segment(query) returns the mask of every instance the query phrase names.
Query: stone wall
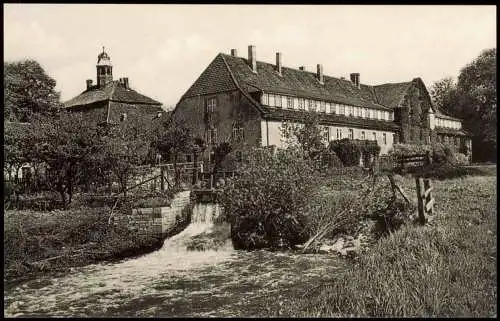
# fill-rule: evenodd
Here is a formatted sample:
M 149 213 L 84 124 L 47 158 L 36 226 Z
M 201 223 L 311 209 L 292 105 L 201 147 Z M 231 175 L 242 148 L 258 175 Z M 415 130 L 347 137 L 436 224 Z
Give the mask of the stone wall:
M 138 208 L 132 209 L 127 213 L 120 213 L 116 215 L 114 222 L 115 225 L 125 225 L 131 232 L 149 236 L 162 237 L 166 235 L 175 228 L 178 223 L 188 218 L 182 216 L 184 210 L 191 206 L 190 197 L 190 191 L 184 191 L 176 194 L 170 205 L 170 206 L 151 208 Z

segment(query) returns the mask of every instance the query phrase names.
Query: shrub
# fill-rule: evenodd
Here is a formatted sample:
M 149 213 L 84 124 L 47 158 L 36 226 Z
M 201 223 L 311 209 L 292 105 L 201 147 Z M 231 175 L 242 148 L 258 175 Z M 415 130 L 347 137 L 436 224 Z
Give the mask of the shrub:
M 379 156 L 380 151 L 380 147 L 376 144 L 369 141 L 359 140 L 345 139 L 337 140 L 330 142 L 329 149 L 337 155 L 341 160 L 344 166 L 354 166 L 359 165 L 361 154 L 363 157 L 363 164 L 370 164 L 370 160 L 375 158 Z
M 455 157 L 456 165 L 468 165 L 469 163 L 469 159 L 465 154 L 461 153 L 455 153 Z
M 306 219 L 304 210 L 309 202 L 314 190 L 315 180 L 315 173 L 312 162 L 304 159 L 301 154 L 297 152 L 280 150 L 273 152 L 260 149 L 249 154 L 243 163 L 238 176 L 228 182 L 221 194 L 220 200 L 225 210 L 226 219 L 231 225 L 231 237 L 235 248 L 240 249 L 271 248 L 302 243 L 307 239 L 308 235 L 304 227 Z
M 355 144 L 350 140 L 346 138 L 346 139 L 332 141 L 330 144 L 330 150 L 336 154 L 340 158 L 342 162 L 345 166 L 354 166 L 358 165 L 360 160 L 361 150 L 359 146 Z

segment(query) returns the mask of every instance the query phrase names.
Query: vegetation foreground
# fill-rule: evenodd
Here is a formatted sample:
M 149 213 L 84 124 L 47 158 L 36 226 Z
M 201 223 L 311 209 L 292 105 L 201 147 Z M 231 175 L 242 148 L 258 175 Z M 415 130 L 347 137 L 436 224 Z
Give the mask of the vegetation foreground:
M 369 252 L 359 257 L 344 274 L 325 276 L 324 284 L 304 297 L 303 288 L 291 294 L 282 303 L 281 316 L 462 316 L 478 317 L 496 316 L 497 291 L 496 260 L 496 177 L 469 177 L 435 181 L 436 215 L 431 224 L 422 227 L 408 224 L 385 238 L 380 239 Z M 414 183 L 414 179 L 404 178 L 404 185 L 410 190 Z

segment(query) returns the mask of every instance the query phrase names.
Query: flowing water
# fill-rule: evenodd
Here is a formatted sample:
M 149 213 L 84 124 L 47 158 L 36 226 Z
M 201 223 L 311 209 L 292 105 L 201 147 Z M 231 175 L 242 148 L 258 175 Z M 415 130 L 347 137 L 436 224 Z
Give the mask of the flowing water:
M 286 299 L 282 294 L 291 290 L 301 293 L 323 281 L 326 275 L 338 272 L 342 267 L 338 260 L 330 256 L 261 251 L 246 252 L 233 250 L 229 238 L 223 246 L 215 250 L 187 251 L 187 245 L 192 238 L 203 233 L 210 233 L 214 228 L 213 218 L 218 215 L 219 207 L 211 204 L 197 204 L 194 210 L 191 224 L 182 232 L 166 240 L 161 250 L 143 256 L 112 263 L 101 263 L 72 269 L 71 273 L 62 277 L 47 276 L 23 284 L 4 292 L 4 316 L 77 316 L 81 317 L 102 316 L 154 316 L 158 317 L 181 316 L 269 316 L 276 315 L 280 300 Z

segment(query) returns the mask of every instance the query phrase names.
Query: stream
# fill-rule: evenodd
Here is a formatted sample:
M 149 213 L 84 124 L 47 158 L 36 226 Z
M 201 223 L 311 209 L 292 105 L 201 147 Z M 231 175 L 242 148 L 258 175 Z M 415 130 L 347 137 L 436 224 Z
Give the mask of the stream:
M 261 250 L 250 252 L 233 250 L 230 239 L 218 250 L 188 251 L 186 244 L 193 236 L 209 232 L 214 228 L 213 217 L 217 215 L 210 204 L 199 204 L 194 210 L 191 224 L 180 233 L 166 240 L 160 250 L 143 256 L 110 263 L 101 263 L 75 268 L 68 274 L 60 277 L 48 276 L 26 282 L 4 292 L 4 316 L 9 317 L 44 316 L 89 317 L 135 316 L 140 317 L 205 317 L 209 316 L 226 317 L 262 317 L 279 315 L 280 301 L 290 300 L 290 293 L 303 293 L 323 282 L 327 276 L 342 270 L 344 264 L 332 255 L 302 254 L 290 252 L 273 252 Z

